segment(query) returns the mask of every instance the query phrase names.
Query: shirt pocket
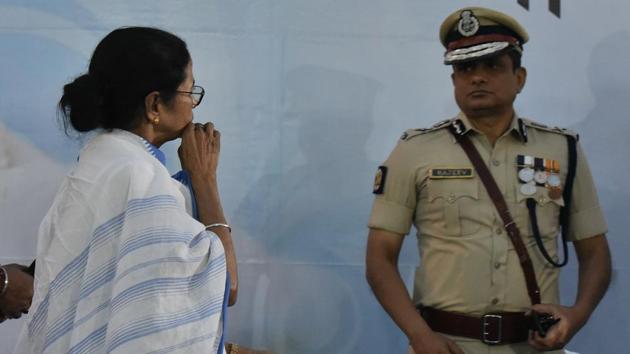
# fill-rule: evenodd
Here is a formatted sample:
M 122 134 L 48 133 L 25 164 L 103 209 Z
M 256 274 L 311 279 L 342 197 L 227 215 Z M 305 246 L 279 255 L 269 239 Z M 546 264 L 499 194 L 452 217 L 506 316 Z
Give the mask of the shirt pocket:
M 427 185 L 429 207 L 432 211 L 431 215 L 435 215 L 436 220 L 427 220 L 428 227 L 432 228 L 435 234 L 439 235 L 454 236 L 464 236 L 473 234 L 480 229 L 479 216 L 476 212 L 478 207 L 479 193 L 479 184 L 477 179 L 429 179 Z
M 520 192 L 521 184 L 517 184 L 516 189 L 517 213 L 518 220 L 515 220 L 518 226 L 522 226 L 520 230 L 524 235 L 533 237 L 533 230 L 532 223 L 527 205 L 527 199 L 532 198 L 535 202 L 535 206 L 538 228 L 542 238 L 555 238 L 559 230 L 559 222 L 560 210 L 564 205 L 563 197 L 555 199 L 550 198 L 547 188 L 543 186 L 536 186 L 536 193 L 530 196 L 525 195 Z

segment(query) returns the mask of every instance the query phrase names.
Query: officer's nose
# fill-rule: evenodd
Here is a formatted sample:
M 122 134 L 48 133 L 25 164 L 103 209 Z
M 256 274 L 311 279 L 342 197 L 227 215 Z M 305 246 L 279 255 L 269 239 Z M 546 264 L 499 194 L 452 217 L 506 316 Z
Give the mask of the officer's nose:
M 477 70 L 478 71 L 474 72 L 471 78 L 471 80 L 474 85 L 480 85 L 486 83 L 487 81 L 486 77 L 480 72 Z

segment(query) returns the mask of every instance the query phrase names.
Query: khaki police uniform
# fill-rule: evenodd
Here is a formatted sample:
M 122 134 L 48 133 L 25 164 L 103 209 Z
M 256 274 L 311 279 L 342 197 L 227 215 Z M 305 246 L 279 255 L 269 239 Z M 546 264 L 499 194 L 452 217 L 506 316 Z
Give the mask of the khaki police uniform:
M 522 268 L 494 205 L 466 154 L 449 131 L 450 120 L 438 124 L 430 129 L 408 130 L 403 136 L 379 172 L 375 188 L 380 193 L 375 198 L 369 222 L 369 228 L 381 229 L 400 234 L 408 234 L 413 224 L 417 231 L 417 243 L 422 264 L 416 269 L 413 296 L 414 303 L 443 310 L 474 315 L 503 311 L 528 311 L 531 307 Z M 482 133 L 475 129 L 467 117 L 460 113 L 455 119 L 460 119 L 465 131 L 485 161 L 502 192 L 532 260 L 541 292 L 542 303 L 559 303 L 558 270 L 546 262 L 536 245 L 526 203 L 527 197 L 536 199 L 539 229 L 546 248 L 551 256 L 556 259 L 560 208 L 565 204 L 561 196 L 551 195 L 547 186 L 536 186 L 533 195 L 524 195 L 521 190 L 523 183 L 518 176 L 517 160 L 519 155 L 557 161 L 560 169 L 559 175 L 563 186 L 566 179 L 568 160 L 567 131 L 542 125 L 525 119 L 515 117 L 507 131 L 492 145 Z M 587 162 L 578 144 L 577 166 L 570 211 L 569 240 L 576 241 L 605 233 L 607 229 Z M 452 337 L 468 353 L 536 353 L 525 343 L 495 346 L 489 346 L 476 339 Z

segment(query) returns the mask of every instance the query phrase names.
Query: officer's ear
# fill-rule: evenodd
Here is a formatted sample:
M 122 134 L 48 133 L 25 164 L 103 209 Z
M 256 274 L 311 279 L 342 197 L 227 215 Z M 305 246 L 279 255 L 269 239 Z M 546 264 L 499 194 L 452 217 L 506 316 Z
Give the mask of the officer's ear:
M 527 71 L 526 68 L 521 66 L 522 67 L 517 68 L 515 73 L 517 78 L 518 92 L 520 93 L 524 87 L 526 82 L 527 75 Z

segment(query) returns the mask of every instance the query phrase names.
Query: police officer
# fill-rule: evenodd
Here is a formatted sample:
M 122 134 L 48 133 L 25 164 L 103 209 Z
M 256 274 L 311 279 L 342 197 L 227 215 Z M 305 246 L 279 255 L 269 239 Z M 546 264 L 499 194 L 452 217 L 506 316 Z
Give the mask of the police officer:
M 502 13 L 484 8 L 472 7 L 458 10 L 446 18 L 440 29 L 440 40 L 446 48 L 444 63 L 451 66 L 455 100 L 461 111 L 458 116 L 427 129 L 407 130 L 384 164 L 378 168 L 374 189 L 375 198 L 370 218 L 366 264 L 368 281 L 380 303 L 409 339 L 411 353 L 529 353 L 552 350 L 557 354 L 586 322 L 605 292 L 610 280 L 610 254 L 604 234 L 607 229 L 586 160 L 579 146 L 567 144 L 578 139 L 570 131 L 546 126 L 517 116 L 512 104 L 526 82 L 526 71 L 519 62 L 528 34 L 516 20 Z M 558 265 L 563 257 L 556 247 L 560 228 L 574 245 L 579 265 L 578 295 L 572 306 L 559 306 Z M 413 294 L 411 299 L 397 270 L 397 260 L 404 237 L 413 224 L 416 228 L 421 264 L 416 270 Z M 464 137 L 472 143 L 500 191 L 491 195 L 458 137 Z M 500 214 L 495 206 L 496 193 L 502 196 L 509 212 Z M 526 252 L 517 252 L 519 239 Z M 560 215 L 567 215 L 562 224 Z M 529 263 L 529 270 L 520 263 Z M 503 219 L 507 213 L 511 221 Z

